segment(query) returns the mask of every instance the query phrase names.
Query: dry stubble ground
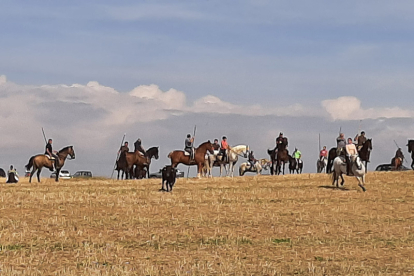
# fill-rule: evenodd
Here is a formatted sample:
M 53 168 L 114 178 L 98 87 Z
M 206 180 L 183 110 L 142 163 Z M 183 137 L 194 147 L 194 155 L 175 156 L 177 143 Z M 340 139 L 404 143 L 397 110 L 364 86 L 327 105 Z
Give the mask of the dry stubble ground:
M 27 179 L 16 185 L 0 183 L 0 263 L 1 275 L 244 275 L 288 275 L 292 274 L 341 275 L 414 274 L 413 195 L 414 172 L 369 173 L 367 177 L 367 193 L 362 193 L 354 178 L 346 178 L 345 189 L 332 189 L 329 175 L 273 176 L 178 180 L 172 193 L 158 192 L 160 180 L 120 181 L 102 179 L 62 181 L 58 183 L 44 177 L 41 183 L 28 183 Z

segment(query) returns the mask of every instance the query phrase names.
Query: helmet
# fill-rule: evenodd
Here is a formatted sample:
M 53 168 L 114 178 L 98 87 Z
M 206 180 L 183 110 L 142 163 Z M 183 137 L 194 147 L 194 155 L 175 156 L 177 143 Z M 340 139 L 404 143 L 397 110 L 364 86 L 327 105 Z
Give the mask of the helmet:
M 280 131 L 279 135 L 283 135 L 282 131 L 281 133 Z
M 361 135 L 366 133 L 365 132 L 365 131 L 361 131 Z
M 191 134 L 187 134 L 187 138 L 190 138 L 191 136 Z

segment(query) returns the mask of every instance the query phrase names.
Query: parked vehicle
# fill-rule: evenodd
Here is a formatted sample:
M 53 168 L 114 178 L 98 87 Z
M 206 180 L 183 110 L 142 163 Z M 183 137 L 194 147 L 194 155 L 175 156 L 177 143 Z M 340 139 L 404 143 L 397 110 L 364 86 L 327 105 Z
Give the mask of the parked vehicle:
M 150 173 L 149 178 L 162 178 L 162 170 L 161 168 L 158 172 L 154 173 Z M 184 172 L 179 170 L 180 169 L 176 169 L 176 178 L 184 177 Z
M 90 171 L 77 171 L 74 175 L 73 173 L 73 178 L 88 178 L 92 177 L 92 172 Z
M 59 179 L 70 179 L 73 177 L 69 174 L 71 173 L 67 170 L 61 170 L 59 173 Z M 56 178 L 56 172 L 53 172 L 50 176 L 50 178 Z M 29 175 L 30 177 L 30 173 L 29 171 Z
M 391 164 L 381 164 L 376 167 L 375 171 L 392 171 L 393 169 Z M 400 170 L 402 171 L 406 171 L 410 170 L 410 169 L 406 167 L 403 164 Z

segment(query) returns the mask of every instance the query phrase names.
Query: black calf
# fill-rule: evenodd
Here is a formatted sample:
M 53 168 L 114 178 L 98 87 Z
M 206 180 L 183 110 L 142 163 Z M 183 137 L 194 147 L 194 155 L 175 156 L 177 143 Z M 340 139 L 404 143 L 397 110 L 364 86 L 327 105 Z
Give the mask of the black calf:
M 169 165 L 167 166 L 165 166 L 162 170 L 162 186 L 161 190 L 168 191 L 166 192 L 172 191 L 172 188 L 175 183 L 176 179 L 176 169 Z M 165 190 L 164 188 L 164 182 L 166 182 Z

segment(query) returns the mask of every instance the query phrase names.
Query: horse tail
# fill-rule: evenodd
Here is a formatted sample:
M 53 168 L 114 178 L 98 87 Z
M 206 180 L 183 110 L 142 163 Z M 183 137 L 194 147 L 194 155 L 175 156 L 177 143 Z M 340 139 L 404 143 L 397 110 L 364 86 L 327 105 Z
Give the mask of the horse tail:
M 33 161 L 35 157 L 36 156 L 32 156 L 29 160 L 28 164 L 26 165 L 25 166 L 26 169 L 29 170 L 31 169 L 33 165 Z

